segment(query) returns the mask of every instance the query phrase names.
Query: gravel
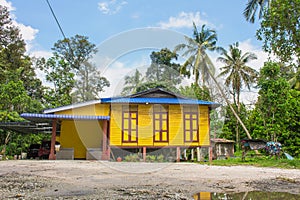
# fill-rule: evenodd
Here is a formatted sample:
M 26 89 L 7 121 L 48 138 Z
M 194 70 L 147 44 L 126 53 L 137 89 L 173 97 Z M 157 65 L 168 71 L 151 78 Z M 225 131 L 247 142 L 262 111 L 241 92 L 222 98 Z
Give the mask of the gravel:
M 68 161 L 16 160 L 8 161 L 0 161 L 0 199 L 192 199 L 193 194 L 200 192 L 222 192 L 231 193 L 235 192 L 256 191 L 286 192 L 296 194 L 300 194 L 300 170 L 292 170 L 273 168 L 262 168 L 246 166 L 237 166 L 227 167 L 203 165 L 191 163 L 143 163 L 88 161 L 76 160 Z

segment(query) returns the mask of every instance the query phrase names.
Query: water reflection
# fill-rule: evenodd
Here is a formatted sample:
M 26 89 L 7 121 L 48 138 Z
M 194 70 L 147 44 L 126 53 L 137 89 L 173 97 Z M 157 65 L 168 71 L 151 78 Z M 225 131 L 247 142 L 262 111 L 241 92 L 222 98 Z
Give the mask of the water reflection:
M 231 193 L 218 193 L 204 192 L 200 192 L 196 194 L 192 195 L 195 200 L 298 200 L 300 199 L 300 195 L 293 194 L 289 193 L 277 192 L 267 192 L 255 191 L 251 191 L 251 192 Z

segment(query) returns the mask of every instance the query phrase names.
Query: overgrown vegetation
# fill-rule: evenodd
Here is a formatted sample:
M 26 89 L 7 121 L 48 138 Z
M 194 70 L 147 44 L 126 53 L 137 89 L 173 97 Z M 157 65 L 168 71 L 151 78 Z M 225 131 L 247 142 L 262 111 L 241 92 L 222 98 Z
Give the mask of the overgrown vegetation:
M 133 154 L 132 154 L 125 156 L 124 161 L 129 162 L 139 162 L 143 161 L 142 155 L 137 153 Z M 160 154 L 161 155 L 154 155 L 148 154 L 150 155 L 146 155 L 146 162 L 165 162 L 165 160 L 164 155 Z

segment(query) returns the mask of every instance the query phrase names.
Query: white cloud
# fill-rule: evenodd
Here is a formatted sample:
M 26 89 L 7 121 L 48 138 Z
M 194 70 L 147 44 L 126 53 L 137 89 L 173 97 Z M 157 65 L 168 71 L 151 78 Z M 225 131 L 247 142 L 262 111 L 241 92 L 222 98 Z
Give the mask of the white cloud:
M 108 1 L 103 1 L 98 3 L 98 9 L 104 14 L 108 14 L 110 15 L 118 13 L 124 5 L 128 4 L 127 3 L 126 1 L 110 0 Z
M 167 28 L 165 29 L 172 28 L 189 28 L 193 27 L 193 22 L 198 26 L 204 24 L 205 24 L 211 27 L 215 27 L 215 26 L 206 20 L 202 19 L 200 12 L 192 13 L 194 12 L 185 13 L 187 12 L 181 12 L 175 17 L 171 16 L 168 20 L 167 22 L 159 22 L 158 25 L 162 28 Z

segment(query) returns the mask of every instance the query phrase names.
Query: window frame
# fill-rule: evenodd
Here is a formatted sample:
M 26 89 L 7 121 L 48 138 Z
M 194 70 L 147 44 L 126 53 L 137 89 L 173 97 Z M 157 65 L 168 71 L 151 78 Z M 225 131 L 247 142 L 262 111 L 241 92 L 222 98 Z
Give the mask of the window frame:
M 194 106 L 184 106 L 183 112 L 184 136 L 184 142 L 186 143 L 199 142 L 199 114 L 198 107 Z M 187 130 L 186 123 L 189 123 L 189 130 L 188 128 Z M 196 131 L 196 139 L 194 139 L 194 135 Z M 194 122 L 196 122 L 196 127 L 193 126 Z M 188 117 L 185 116 L 188 115 Z M 189 136 L 189 137 L 186 136 L 190 135 Z M 189 140 L 187 139 L 190 138 Z
M 169 109 L 168 105 L 155 104 L 157 105 L 153 105 L 153 142 L 157 142 L 168 143 L 169 141 Z M 166 129 L 163 129 L 163 125 L 164 121 L 166 124 Z M 156 138 L 157 134 L 159 134 L 159 139 Z M 159 127 L 156 127 L 157 123 L 158 121 Z M 163 136 L 163 134 L 166 134 L 166 136 L 164 137 Z M 167 138 L 165 140 L 162 138 Z M 158 119 L 157 117 L 158 114 Z
M 123 106 L 122 109 L 122 143 L 137 143 L 138 141 L 138 113 L 137 106 Z M 125 132 L 127 132 L 128 138 L 128 140 L 125 140 Z M 126 121 L 128 124 L 128 128 L 125 129 L 125 125 Z M 135 129 L 132 129 L 132 126 L 134 123 L 135 120 Z M 125 117 L 125 114 L 128 114 L 128 117 Z M 132 132 L 135 132 L 135 135 L 133 136 Z M 135 114 L 135 117 L 132 117 L 133 114 Z M 133 137 L 135 137 L 135 140 L 133 140 Z

